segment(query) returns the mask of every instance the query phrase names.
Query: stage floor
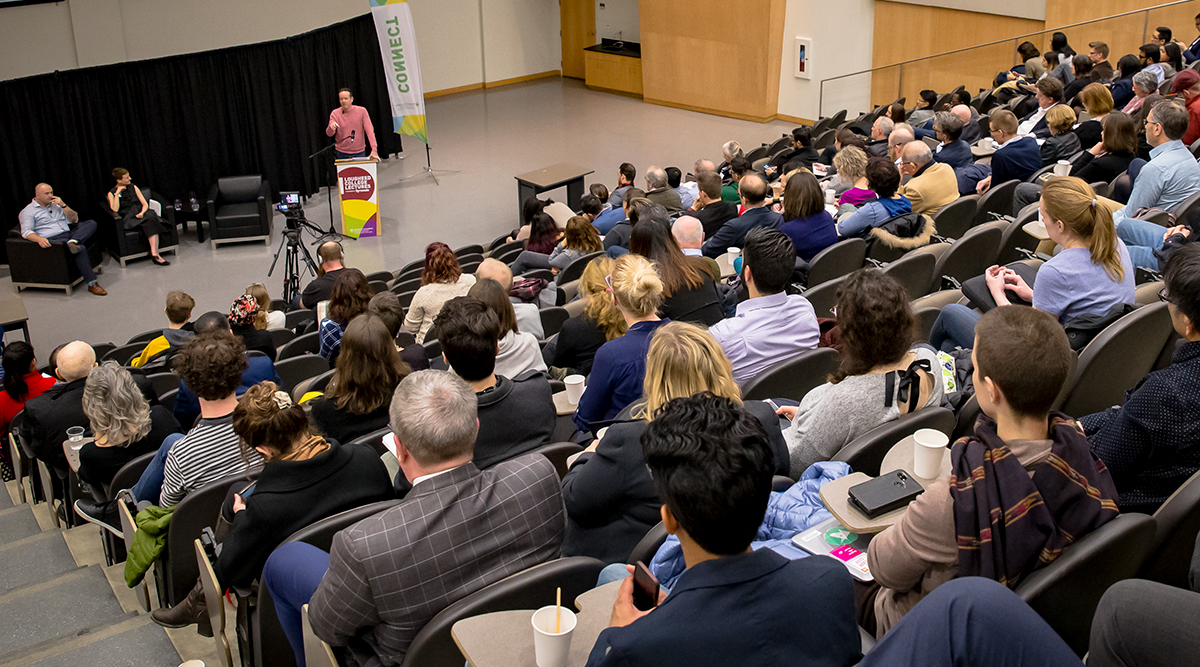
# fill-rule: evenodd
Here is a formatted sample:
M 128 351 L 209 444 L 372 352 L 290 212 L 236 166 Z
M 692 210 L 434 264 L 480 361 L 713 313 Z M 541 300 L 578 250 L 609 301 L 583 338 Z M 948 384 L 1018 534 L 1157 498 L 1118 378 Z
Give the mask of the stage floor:
M 572 162 L 596 171 L 585 182 L 603 182 L 614 188 L 619 164 L 627 161 L 636 165 L 640 184 L 647 166 L 677 166 L 686 173 L 700 156 L 720 162 L 720 145 L 730 139 L 738 140 L 747 150 L 791 130 L 792 124 L 780 121 L 762 124 L 647 104 L 638 99 L 588 90 L 579 80 L 551 79 L 430 99 L 427 105 L 433 164 L 440 186 L 427 176 L 401 181 L 425 167 L 424 145 L 405 136 L 405 159 L 392 158 L 379 165 L 379 203 L 383 216 L 381 237 L 344 241 L 348 265 L 366 271 L 393 270 L 422 255 L 426 244 L 440 240 L 454 247 L 476 242 L 485 243 L 518 225 L 516 175 L 559 162 Z M 110 295 L 98 298 L 79 288 L 70 298 L 59 291 L 34 289 L 21 291 L 30 320 L 29 326 L 40 365 L 56 345 L 78 339 L 122 344 L 134 334 L 165 325 L 164 305 L 166 293 L 179 288 L 196 298 L 195 316 L 210 310 L 227 311 L 230 304 L 250 283 L 263 282 L 274 299 L 281 296 L 283 257 L 271 278 L 266 277 L 284 221 L 277 213 L 271 243 L 226 244 L 214 250 L 208 242 L 198 245 L 193 227 L 184 235 L 177 253 L 164 255 L 173 265 L 159 268 L 143 258 L 122 268 L 110 258 L 99 279 Z M 306 216 L 320 226 L 328 226 L 328 204 L 321 194 L 305 202 Z M 565 188 L 542 195 L 565 201 Z M 0 289 L 12 289 L 10 279 L 3 278 Z M 8 340 L 19 339 L 20 333 L 8 332 Z

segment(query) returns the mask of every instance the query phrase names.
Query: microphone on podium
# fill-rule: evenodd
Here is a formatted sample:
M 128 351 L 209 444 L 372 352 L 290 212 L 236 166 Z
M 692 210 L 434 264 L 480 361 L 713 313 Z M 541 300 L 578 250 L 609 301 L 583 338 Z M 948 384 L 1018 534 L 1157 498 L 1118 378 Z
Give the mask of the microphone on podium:
M 351 141 L 354 141 L 355 135 L 355 130 L 352 130 L 350 136 Z

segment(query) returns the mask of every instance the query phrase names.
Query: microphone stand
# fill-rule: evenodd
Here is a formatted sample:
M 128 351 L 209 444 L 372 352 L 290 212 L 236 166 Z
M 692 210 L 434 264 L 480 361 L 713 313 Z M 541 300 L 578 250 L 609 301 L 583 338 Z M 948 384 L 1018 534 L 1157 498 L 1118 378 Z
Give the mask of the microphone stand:
M 321 230 L 324 232 L 317 240 L 319 241 L 327 237 L 334 237 L 338 242 L 352 237 L 347 237 L 337 232 L 333 217 L 332 196 L 332 190 L 333 186 L 336 181 L 336 171 L 332 155 L 335 144 L 331 143 L 310 155 L 308 159 L 319 161 L 322 155 L 330 154 L 330 162 L 329 160 L 331 180 L 327 185 L 327 195 L 328 201 L 330 226 L 328 230 Z

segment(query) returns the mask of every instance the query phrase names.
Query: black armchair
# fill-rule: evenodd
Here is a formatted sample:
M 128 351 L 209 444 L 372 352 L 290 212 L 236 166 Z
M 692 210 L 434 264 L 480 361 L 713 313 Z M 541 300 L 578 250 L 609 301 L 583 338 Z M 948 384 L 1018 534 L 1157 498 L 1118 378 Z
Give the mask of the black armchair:
M 243 241 L 260 240 L 269 245 L 270 241 L 272 211 L 270 205 L 270 183 L 259 174 L 220 178 L 212 187 L 207 199 L 209 230 L 214 247 L 221 243 Z
M 120 266 L 124 268 L 128 260 L 149 256 L 149 243 L 139 229 L 125 229 L 121 218 L 111 208 L 106 200 L 101 203 L 103 211 L 113 222 L 112 227 L 101 231 L 105 238 L 105 244 L 111 256 L 117 260 Z M 165 224 L 159 239 L 159 254 L 166 252 L 177 253 L 178 239 L 174 206 L 163 197 L 154 193 L 148 188 L 141 188 L 142 193 L 152 210 L 155 202 L 159 205 L 159 214 Z
M 20 228 L 11 229 L 5 243 L 13 283 L 18 292 L 22 289 L 31 287 L 55 289 L 64 289 L 69 297 L 75 286 L 83 280 L 75 259 L 66 244 L 54 244 L 47 248 L 42 248 L 36 243 L 20 237 Z M 97 238 L 94 236 L 84 244 L 97 275 L 102 272 L 103 253 Z

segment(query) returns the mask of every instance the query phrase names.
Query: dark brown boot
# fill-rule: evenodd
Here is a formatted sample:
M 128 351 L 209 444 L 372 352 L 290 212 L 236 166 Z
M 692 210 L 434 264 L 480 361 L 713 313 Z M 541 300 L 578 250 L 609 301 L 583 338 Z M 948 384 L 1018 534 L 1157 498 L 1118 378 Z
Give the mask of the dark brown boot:
M 205 637 L 213 637 L 213 632 L 206 606 L 206 601 L 201 583 L 197 582 L 196 586 L 192 589 L 184 600 L 174 607 L 169 609 L 162 608 L 154 610 L 151 614 L 152 620 L 161 626 L 169 628 L 182 628 L 192 624 L 198 624 L 197 633 Z

